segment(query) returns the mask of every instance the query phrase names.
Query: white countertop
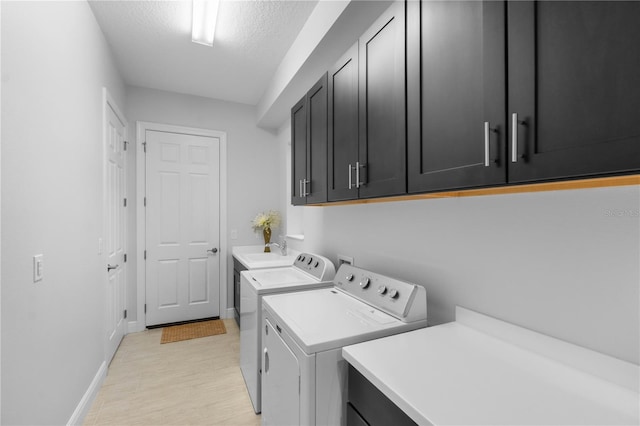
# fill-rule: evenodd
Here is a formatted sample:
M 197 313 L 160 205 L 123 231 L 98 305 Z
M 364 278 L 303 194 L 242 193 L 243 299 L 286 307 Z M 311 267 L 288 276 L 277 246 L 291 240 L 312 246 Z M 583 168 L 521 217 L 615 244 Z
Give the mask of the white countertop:
M 232 255 L 235 258 L 248 269 L 258 269 L 284 267 L 291 266 L 300 252 L 292 249 L 287 249 L 287 256 L 282 256 L 279 247 L 271 247 L 271 253 L 264 253 L 264 245 L 252 245 L 250 246 L 236 246 L 232 247 Z
M 455 424 L 460 425 L 490 424 L 494 425 L 549 424 L 557 425 L 594 424 L 638 424 L 640 420 L 639 370 L 638 366 L 542 335 L 459 307 L 456 322 L 414 331 L 350 346 L 343 348 L 343 357 L 417 423 L 421 425 Z

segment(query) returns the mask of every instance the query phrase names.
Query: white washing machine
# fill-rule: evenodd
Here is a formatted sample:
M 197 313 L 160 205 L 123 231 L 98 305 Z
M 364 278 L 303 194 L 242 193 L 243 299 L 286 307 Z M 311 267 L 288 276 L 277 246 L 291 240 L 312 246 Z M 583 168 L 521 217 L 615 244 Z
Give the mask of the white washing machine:
M 346 421 L 347 362 L 342 358 L 341 347 L 425 327 L 427 323 L 427 299 L 424 287 L 394 279 L 343 263 L 336 274 L 333 287 L 286 294 L 267 296 L 263 298 L 264 323 L 262 327 L 263 350 L 262 361 L 262 425 L 344 425 Z
M 291 267 L 281 267 L 269 269 L 249 270 L 241 272 L 240 305 L 240 366 L 255 413 L 261 413 L 261 383 L 262 317 L 262 295 L 296 291 L 333 286 L 332 280 L 335 275 L 335 267 L 330 260 L 320 255 L 305 253 L 300 253 Z

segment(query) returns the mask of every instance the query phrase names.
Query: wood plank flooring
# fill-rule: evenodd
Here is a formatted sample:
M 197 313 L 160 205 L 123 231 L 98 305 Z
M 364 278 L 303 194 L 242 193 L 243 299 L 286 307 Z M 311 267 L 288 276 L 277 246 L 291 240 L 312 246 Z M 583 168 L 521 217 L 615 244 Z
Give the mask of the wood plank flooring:
M 237 425 L 256 426 L 260 424 L 260 416 L 254 413 L 239 366 L 239 331 L 234 319 L 225 319 L 226 334 L 160 345 L 161 329 L 149 330 L 125 336 L 110 366 L 104 382 L 85 420 L 84 425 Z

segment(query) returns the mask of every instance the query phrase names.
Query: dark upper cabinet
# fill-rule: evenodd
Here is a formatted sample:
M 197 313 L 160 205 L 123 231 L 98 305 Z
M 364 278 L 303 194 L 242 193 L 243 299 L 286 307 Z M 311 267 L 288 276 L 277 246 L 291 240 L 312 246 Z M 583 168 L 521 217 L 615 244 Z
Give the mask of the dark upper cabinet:
M 354 199 L 358 197 L 358 190 L 353 181 L 354 175 L 353 168 L 358 160 L 358 46 L 357 42 L 344 54 L 328 72 L 328 100 L 329 104 L 328 123 L 328 201 L 334 201 Z
M 292 154 L 292 204 L 297 205 L 326 202 L 327 198 L 327 96 L 328 88 L 326 73 L 291 110 Z
M 412 193 L 503 184 L 506 178 L 506 151 L 505 146 L 507 134 L 506 117 L 505 66 L 505 3 L 498 1 L 410 1 L 407 5 L 407 124 L 408 131 L 407 162 L 408 192 Z
M 406 193 L 406 166 L 405 77 L 405 1 L 398 1 L 391 5 L 359 39 L 359 153 L 354 172 L 354 182 L 359 189 L 359 197 L 364 198 L 402 194 Z
M 303 180 L 306 180 L 307 137 L 306 95 L 291 109 L 291 145 L 292 153 L 291 157 L 292 169 L 292 184 L 291 193 L 293 205 L 301 205 L 306 204 L 306 198 L 303 194 Z
M 558 2 L 552 1 L 532 2 L 516 1 L 508 3 L 508 118 L 510 138 L 509 147 L 509 182 L 522 182 L 612 173 L 626 173 L 640 170 L 640 2 L 626 1 L 576 1 Z
M 334 201 L 402 194 L 406 192 L 406 178 L 405 163 L 406 159 L 405 84 L 405 2 L 397 2 L 387 9 L 361 38 L 337 62 L 329 72 L 329 117 L 328 200 Z

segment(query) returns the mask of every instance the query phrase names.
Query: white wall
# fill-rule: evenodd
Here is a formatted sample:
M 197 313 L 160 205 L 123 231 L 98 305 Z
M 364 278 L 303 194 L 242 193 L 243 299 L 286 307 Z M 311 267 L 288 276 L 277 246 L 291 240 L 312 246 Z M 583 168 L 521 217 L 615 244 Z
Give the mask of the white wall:
M 336 253 L 354 256 L 356 265 L 423 285 L 427 289 L 429 323 L 433 325 L 454 320 L 454 305 L 460 305 L 586 347 L 638 364 L 640 360 L 640 222 L 638 218 L 640 191 L 639 186 L 621 187 L 492 196 L 381 203 L 377 204 L 326 207 L 304 207 L 306 250 L 319 252 L 337 261 Z
M 130 126 L 130 140 L 135 142 L 135 121 L 144 121 L 223 131 L 227 132 L 227 161 L 228 203 L 227 207 L 228 229 L 220 231 L 227 233 L 227 264 L 228 270 L 227 295 L 227 307 L 233 307 L 231 246 L 236 245 L 250 245 L 261 244 L 252 230 L 250 222 L 259 211 L 282 208 L 283 176 L 284 159 L 279 151 L 275 135 L 256 126 L 256 108 L 251 106 L 137 87 L 127 86 L 126 108 Z M 129 271 L 127 305 L 132 319 L 137 319 L 135 268 L 137 259 L 133 256 Z M 129 210 L 130 238 L 128 251 L 135 254 L 135 208 Z M 135 148 L 129 151 L 129 176 L 135 177 Z M 131 179 L 127 194 L 132 200 L 135 196 L 135 179 Z M 231 239 L 230 230 L 237 230 L 237 240 Z M 277 229 L 273 235 L 280 234 Z
M 102 173 L 103 168 L 102 121 L 102 89 L 105 85 L 120 105 L 124 103 L 124 86 L 114 66 L 105 41 L 89 7 L 86 2 L 2 2 L 2 164 L 1 168 L 2 226 L 2 424 L 66 424 L 104 361 L 105 316 L 104 309 L 104 260 L 98 253 L 98 239 L 102 233 Z M 44 254 L 44 280 L 38 283 L 32 282 L 32 255 Z

